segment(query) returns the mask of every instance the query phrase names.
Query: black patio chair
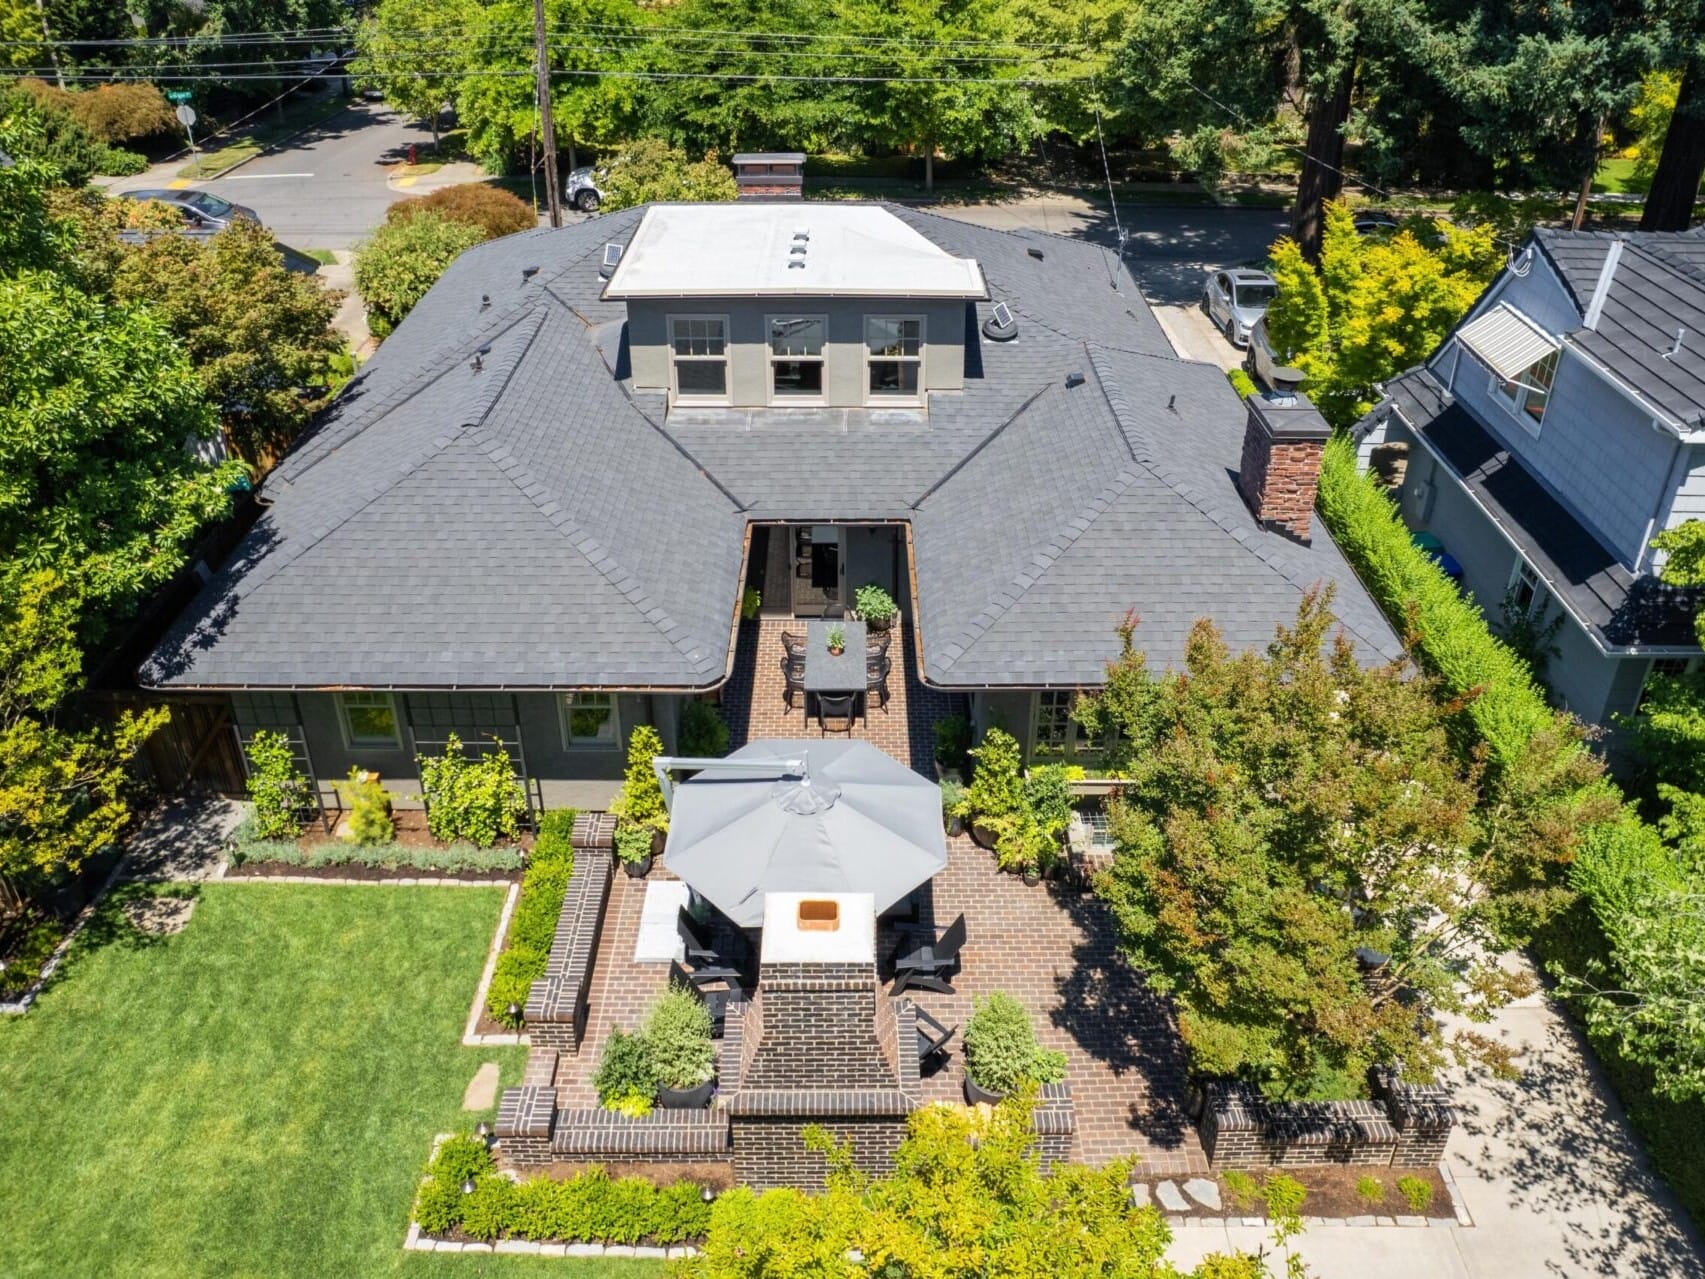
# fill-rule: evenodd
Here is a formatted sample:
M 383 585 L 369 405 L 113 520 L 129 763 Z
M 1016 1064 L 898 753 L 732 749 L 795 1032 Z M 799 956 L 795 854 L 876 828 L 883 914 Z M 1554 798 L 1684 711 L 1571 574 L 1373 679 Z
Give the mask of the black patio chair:
M 960 953 L 967 939 L 966 917 L 961 913 L 940 937 L 936 938 L 933 933 L 917 934 L 901 943 L 894 955 L 895 983 L 890 992 L 896 995 L 914 986 L 947 994 L 955 993 L 947 978 L 957 970 Z
M 685 907 L 680 907 L 677 917 L 677 933 L 684 946 L 687 963 L 691 965 L 696 980 L 704 981 L 738 979 L 738 971 L 729 957 L 715 947 L 708 931 L 695 919 Z
M 920 1068 L 939 1054 L 945 1054 L 947 1044 L 958 1031 L 957 1025 L 949 1029 L 913 1003 L 912 1010 L 916 1023 L 917 1055 Z
M 844 732 L 850 737 L 855 723 L 854 707 L 858 694 L 833 695 L 818 693 L 817 698 L 817 716 L 820 729 L 825 736 L 829 731 Z M 831 730 L 830 720 L 839 721 L 838 725 Z
M 805 656 L 801 653 L 797 655 L 789 654 L 783 657 L 781 665 L 784 679 L 784 702 L 791 709 L 794 705 L 795 695 L 804 695 Z
M 891 668 L 891 660 L 884 656 L 867 653 L 867 681 L 866 688 L 867 708 L 871 695 L 876 696 L 879 706 L 886 712 L 886 706 L 889 696 L 887 681 Z
M 712 1019 L 713 1037 L 722 1038 L 725 1029 L 728 1006 L 742 998 L 742 991 L 736 979 L 737 975 L 723 979 L 728 983 L 726 990 L 707 991 L 699 984 L 704 972 L 691 972 L 678 961 L 671 960 L 670 984 L 688 990 L 709 1012 Z M 720 970 L 732 974 L 734 970 Z
M 892 638 L 892 631 L 873 632 L 867 632 L 866 645 L 866 651 L 867 657 L 886 657 Z
M 844 606 L 838 603 L 832 603 L 825 606 L 822 616 L 826 619 L 835 619 L 833 620 L 845 619 L 846 615 L 846 611 Z
M 780 634 L 780 638 L 785 651 L 789 657 L 803 657 L 806 645 L 806 636 L 802 633 L 783 630 Z

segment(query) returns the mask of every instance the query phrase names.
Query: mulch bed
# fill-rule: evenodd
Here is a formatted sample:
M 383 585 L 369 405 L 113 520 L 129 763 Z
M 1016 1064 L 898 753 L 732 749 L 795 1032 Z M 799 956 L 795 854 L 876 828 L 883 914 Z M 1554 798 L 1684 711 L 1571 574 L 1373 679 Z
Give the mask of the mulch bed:
M 496 883 L 515 883 L 521 878 L 522 870 L 429 870 L 412 867 L 384 867 L 358 863 L 323 866 L 303 866 L 278 861 L 260 860 L 229 867 L 225 878 L 273 878 L 290 876 L 330 880 L 345 879 L 375 882 L 409 879 L 452 879 Z
M 1308 1192 L 1301 1212 L 1304 1217 L 1417 1216 L 1444 1217 L 1453 1216 L 1453 1204 L 1437 1167 L 1413 1169 L 1336 1165 L 1278 1169 L 1259 1168 L 1247 1170 L 1258 1184 L 1270 1172 L 1281 1172 L 1302 1184 Z M 1224 1209 L 1218 1213 L 1191 1202 L 1191 1211 L 1179 1215 L 1196 1217 L 1251 1216 L 1265 1215 L 1260 1201 L 1237 1203 L 1221 1175 L 1216 1174 Z M 1420 1212 L 1410 1207 L 1396 1186 L 1400 1177 L 1417 1177 L 1433 1187 L 1433 1200 Z M 1385 1189 L 1384 1199 L 1372 1204 L 1356 1192 L 1357 1181 L 1369 1176 L 1377 1178 Z M 1187 1176 L 1165 1178 L 1144 1175 L 1139 1165 L 1135 1179 L 1153 1185 L 1166 1178 L 1181 1186 Z
M 427 814 L 421 809 L 394 809 L 392 815 L 395 831 L 394 839 L 397 844 L 407 847 L 430 848 L 443 848 L 444 844 L 431 835 L 427 827 Z M 310 823 L 296 842 L 304 851 L 335 840 L 335 834 L 329 836 L 316 819 Z M 524 831 L 517 843 L 522 849 L 531 849 L 533 834 Z M 344 815 L 334 812 L 327 814 L 335 824 Z

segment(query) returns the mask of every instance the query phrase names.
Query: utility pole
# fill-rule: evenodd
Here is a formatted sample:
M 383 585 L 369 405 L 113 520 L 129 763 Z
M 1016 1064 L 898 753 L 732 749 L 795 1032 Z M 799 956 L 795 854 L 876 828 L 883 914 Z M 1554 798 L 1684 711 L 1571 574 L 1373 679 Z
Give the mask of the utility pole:
M 58 88 L 63 91 L 67 88 L 57 46 L 54 42 L 44 0 L 36 0 L 36 5 L 40 19 L 46 49 L 52 62 Z
M 551 227 L 562 227 L 561 190 L 558 176 L 556 147 L 551 107 L 549 66 L 544 7 L 544 0 L 533 0 L 535 23 L 536 69 L 536 86 L 547 183 L 549 217 Z

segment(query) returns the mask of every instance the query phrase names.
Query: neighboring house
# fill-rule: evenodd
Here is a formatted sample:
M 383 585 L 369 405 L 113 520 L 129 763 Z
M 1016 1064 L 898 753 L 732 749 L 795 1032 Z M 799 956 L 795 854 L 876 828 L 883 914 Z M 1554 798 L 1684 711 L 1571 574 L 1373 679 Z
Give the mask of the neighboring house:
M 141 668 L 143 684 L 170 694 L 227 696 L 241 733 L 272 725 L 291 732 L 321 780 L 367 766 L 406 791 L 417 753 L 437 750 L 449 732 L 507 740 L 550 803 L 603 804 L 621 773 L 623 741 L 636 722 L 653 722 L 672 745 L 683 701 L 721 689 L 754 629 L 740 627 L 741 588 L 756 586 L 769 616 L 819 617 L 874 581 L 902 603 L 914 678 L 967 696 L 977 722 L 1013 730 L 1032 757 L 1093 758 L 1067 716 L 1076 689 L 1100 683 L 1127 609 L 1141 616 L 1138 639 L 1157 666 L 1179 663 L 1191 624 L 1211 615 L 1234 647 L 1265 645 L 1316 583 L 1337 584 L 1336 614 L 1368 661 L 1397 656 L 1398 639 L 1311 513 L 1325 424 L 1307 403 L 1243 405 L 1218 368 L 1178 360 L 1115 256 L 1082 241 L 988 230 L 910 209 L 825 202 L 648 207 L 478 245 L 458 259 L 264 486 L 265 513 Z
M 1649 547 L 1655 533 L 1705 514 L 1705 237 L 1698 232 L 1622 234 L 1539 230 L 1430 360 L 1386 385 L 1384 400 L 1355 428 L 1365 463 L 1384 445 L 1408 445 L 1400 508 L 1409 527 L 1432 533 L 1463 568 L 1462 582 L 1497 627 L 1505 596 L 1537 620 L 1563 617 L 1545 676 L 1558 702 L 1585 720 L 1605 725 L 1637 708 L 1652 672 L 1686 670 L 1701 654 L 1692 625 L 1697 598 L 1659 583 L 1660 555 Z

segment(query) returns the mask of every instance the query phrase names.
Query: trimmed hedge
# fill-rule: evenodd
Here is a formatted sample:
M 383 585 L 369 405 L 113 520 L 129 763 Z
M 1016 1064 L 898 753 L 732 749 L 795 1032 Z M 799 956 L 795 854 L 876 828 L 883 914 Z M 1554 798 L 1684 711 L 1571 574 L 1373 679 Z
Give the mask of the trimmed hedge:
M 488 993 L 488 1011 L 495 1020 L 516 1030 L 520 1020 L 510 1018 L 506 1010 L 511 1003 L 524 1007 L 531 984 L 545 975 L 549 952 L 574 864 L 571 837 L 576 809 L 558 809 L 544 813 L 522 883 L 521 894 L 510 927 L 507 946 L 499 958 Z
M 542 1176 L 518 1183 L 497 1172 L 490 1152 L 479 1138 L 463 1134 L 446 1140 L 431 1161 L 416 1198 L 414 1219 L 427 1234 L 442 1235 L 458 1228 L 477 1240 L 504 1238 L 631 1245 L 646 1241 L 664 1245 L 702 1239 L 708 1229 L 711 1205 L 704 1201 L 701 1185 L 683 1180 L 661 1188 L 640 1177 L 613 1179 L 597 1166 L 564 1181 Z M 473 1191 L 464 1194 L 462 1186 L 471 1180 Z
M 252 818 L 246 817 L 233 834 L 232 864 L 238 866 L 253 862 L 271 862 L 309 868 L 359 865 L 393 869 L 409 869 L 435 873 L 452 873 L 474 871 L 513 871 L 522 867 L 523 855 L 518 847 L 477 848 L 470 844 L 457 843 L 444 848 L 404 846 L 395 842 L 367 845 L 336 839 L 311 844 L 305 850 L 294 841 L 258 839 L 253 836 Z

